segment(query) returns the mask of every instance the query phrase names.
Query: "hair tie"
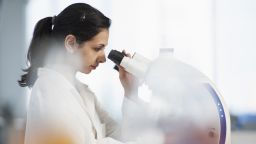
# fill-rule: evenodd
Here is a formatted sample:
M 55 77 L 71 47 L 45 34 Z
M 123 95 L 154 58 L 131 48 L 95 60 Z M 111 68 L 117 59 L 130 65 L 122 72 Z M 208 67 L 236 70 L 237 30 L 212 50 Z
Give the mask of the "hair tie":
M 55 25 L 56 24 L 56 20 L 57 16 L 55 14 L 52 18 L 52 25 Z
M 86 18 L 85 13 L 80 17 L 80 21 L 84 22 Z

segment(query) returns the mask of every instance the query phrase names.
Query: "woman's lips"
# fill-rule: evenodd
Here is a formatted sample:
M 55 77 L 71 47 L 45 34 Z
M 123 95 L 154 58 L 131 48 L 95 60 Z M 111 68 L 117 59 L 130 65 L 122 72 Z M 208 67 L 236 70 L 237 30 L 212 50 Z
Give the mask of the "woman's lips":
M 93 69 L 96 69 L 98 65 L 94 66 L 94 65 L 89 66 Z

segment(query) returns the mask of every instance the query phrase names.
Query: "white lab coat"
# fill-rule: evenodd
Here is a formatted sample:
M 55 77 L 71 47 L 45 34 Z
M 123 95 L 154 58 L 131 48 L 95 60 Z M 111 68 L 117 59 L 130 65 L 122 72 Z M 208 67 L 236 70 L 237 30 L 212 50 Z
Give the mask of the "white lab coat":
M 60 128 L 61 131 L 66 131 L 72 138 L 75 142 L 75 144 L 120 144 L 122 143 L 116 139 L 120 139 L 120 129 L 118 124 L 102 109 L 95 96 L 93 92 L 85 85 L 77 81 L 74 83 L 70 82 L 66 77 L 54 70 L 47 68 L 39 68 L 38 73 L 38 78 L 34 85 L 32 89 L 29 106 L 28 108 L 26 129 L 25 144 L 34 144 L 30 142 L 33 138 L 33 135 L 39 130 L 48 129 L 47 126 L 52 127 Z

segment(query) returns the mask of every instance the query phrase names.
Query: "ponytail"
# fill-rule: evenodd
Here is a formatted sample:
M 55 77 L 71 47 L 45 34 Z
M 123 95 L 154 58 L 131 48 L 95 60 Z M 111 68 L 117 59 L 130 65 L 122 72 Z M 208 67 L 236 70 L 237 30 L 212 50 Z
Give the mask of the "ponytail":
M 43 66 L 44 58 L 47 47 L 46 45 L 49 44 L 52 30 L 52 17 L 46 17 L 37 22 L 37 23 L 34 30 L 33 35 L 29 48 L 27 55 L 27 61 L 29 62 L 29 66 L 27 69 L 23 69 L 23 71 L 26 73 L 21 76 L 21 80 L 18 81 L 19 85 L 22 87 L 27 87 L 25 86 L 32 87 L 37 78 L 37 70 L 38 68 Z

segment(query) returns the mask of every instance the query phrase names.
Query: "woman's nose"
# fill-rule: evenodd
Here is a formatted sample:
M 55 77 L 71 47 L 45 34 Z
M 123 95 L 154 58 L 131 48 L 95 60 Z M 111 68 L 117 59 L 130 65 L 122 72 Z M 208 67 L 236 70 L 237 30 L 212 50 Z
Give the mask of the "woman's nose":
M 100 54 L 98 58 L 98 62 L 100 63 L 102 63 L 106 62 L 105 52 L 104 52 L 100 53 Z

